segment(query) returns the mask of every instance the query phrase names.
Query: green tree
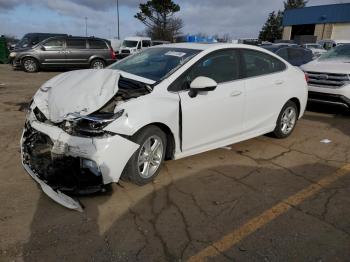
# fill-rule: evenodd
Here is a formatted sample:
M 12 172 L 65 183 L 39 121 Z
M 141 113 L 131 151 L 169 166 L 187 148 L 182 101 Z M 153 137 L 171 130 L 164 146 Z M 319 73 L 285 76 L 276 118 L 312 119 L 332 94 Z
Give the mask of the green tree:
M 283 29 L 282 25 L 283 13 L 280 11 L 276 12 L 274 11 L 269 14 L 269 15 L 262 29 L 259 34 L 259 40 L 264 41 L 274 42 L 274 41 L 282 38 L 282 33 Z
M 305 7 L 308 1 L 306 0 L 286 0 L 288 1 L 284 1 L 284 8 L 285 10 L 297 8 L 301 8 Z
M 139 20 L 147 27 L 146 30 L 147 35 L 155 39 L 165 40 L 172 41 L 175 36 L 178 35 L 183 27 L 183 23 L 181 19 L 174 17 L 174 14 L 180 10 L 180 5 L 176 4 L 171 0 L 150 0 L 143 4 L 139 4 L 139 12 L 134 16 Z

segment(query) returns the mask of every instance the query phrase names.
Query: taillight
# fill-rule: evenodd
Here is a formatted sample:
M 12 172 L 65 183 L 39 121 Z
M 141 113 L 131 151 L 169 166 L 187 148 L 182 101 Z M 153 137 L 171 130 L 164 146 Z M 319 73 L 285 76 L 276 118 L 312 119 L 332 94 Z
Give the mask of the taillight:
M 111 59 L 115 60 L 116 58 L 115 52 L 114 52 L 113 48 L 110 48 L 111 58 Z
M 309 76 L 306 72 L 304 73 L 306 82 L 310 81 L 309 80 Z

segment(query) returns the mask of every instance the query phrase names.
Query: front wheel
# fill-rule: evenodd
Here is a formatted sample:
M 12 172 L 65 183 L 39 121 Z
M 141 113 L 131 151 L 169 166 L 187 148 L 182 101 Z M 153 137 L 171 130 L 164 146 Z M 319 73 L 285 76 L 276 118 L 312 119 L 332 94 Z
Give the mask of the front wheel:
M 161 165 L 164 160 L 166 149 L 166 136 L 162 130 L 155 126 L 147 126 L 132 137 L 132 141 L 140 145 L 139 149 L 135 152 L 128 162 L 125 168 L 123 173 L 123 177 L 128 178 L 132 182 L 138 185 L 143 185 L 153 180 L 158 174 L 160 170 Z
M 23 61 L 23 68 L 26 72 L 33 73 L 38 71 L 39 69 L 39 65 L 36 59 L 30 57 L 28 58 L 24 58 Z
M 273 133 L 277 138 L 285 138 L 289 136 L 293 131 L 295 127 L 298 117 L 298 110 L 296 104 L 292 101 L 288 101 L 284 106 L 281 111 L 276 124 L 276 127 Z

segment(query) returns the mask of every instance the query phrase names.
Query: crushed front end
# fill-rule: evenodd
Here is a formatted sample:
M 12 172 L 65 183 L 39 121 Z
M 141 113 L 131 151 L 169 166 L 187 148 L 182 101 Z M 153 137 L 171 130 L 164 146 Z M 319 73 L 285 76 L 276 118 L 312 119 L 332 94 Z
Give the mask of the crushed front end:
M 55 201 L 68 208 L 78 210 L 82 210 L 78 201 L 73 199 L 70 195 L 76 195 L 89 194 L 103 191 L 106 185 L 118 181 L 127 162 L 131 156 L 139 146 L 126 138 L 114 133 L 102 131 L 103 125 L 92 117 L 89 118 L 73 119 L 66 120 L 60 123 L 53 123 L 46 119 L 37 107 L 32 105 L 26 121 L 21 141 L 21 145 L 22 163 L 25 169 L 31 176 L 41 187 L 45 193 Z

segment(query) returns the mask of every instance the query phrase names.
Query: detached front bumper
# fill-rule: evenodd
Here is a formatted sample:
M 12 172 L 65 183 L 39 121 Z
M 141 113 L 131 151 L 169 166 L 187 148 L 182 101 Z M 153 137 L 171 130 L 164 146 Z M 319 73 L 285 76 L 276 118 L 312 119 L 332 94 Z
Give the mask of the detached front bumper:
M 70 135 L 56 126 L 34 120 L 27 123 L 21 139 L 21 145 L 22 163 L 25 169 L 29 174 L 41 187 L 46 194 L 55 201 L 71 209 L 81 210 L 80 204 L 64 193 L 82 194 L 86 194 L 100 191 L 103 186 L 110 183 L 118 181 L 127 162 L 134 152 L 138 149 L 139 145 L 125 138 L 118 135 L 112 135 L 104 137 L 80 137 Z

